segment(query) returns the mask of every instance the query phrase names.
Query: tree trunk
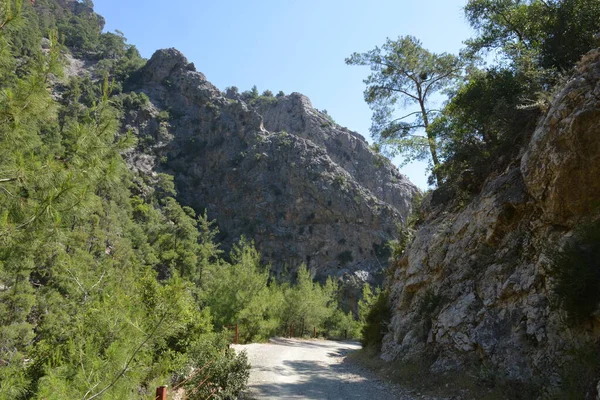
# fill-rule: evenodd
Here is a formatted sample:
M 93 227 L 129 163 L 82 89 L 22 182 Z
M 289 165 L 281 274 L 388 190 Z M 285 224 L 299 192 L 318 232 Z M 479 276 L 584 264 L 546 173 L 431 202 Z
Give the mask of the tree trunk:
M 429 132 L 428 126 L 429 128 L 429 123 L 426 109 L 425 108 L 424 100 L 420 100 L 419 102 L 423 119 L 423 124 L 424 124 L 429 147 L 434 167 L 434 173 L 438 186 L 439 186 L 441 182 L 441 178 L 439 173 L 436 168 L 440 164 L 437 153 L 437 146 L 434 135 Z

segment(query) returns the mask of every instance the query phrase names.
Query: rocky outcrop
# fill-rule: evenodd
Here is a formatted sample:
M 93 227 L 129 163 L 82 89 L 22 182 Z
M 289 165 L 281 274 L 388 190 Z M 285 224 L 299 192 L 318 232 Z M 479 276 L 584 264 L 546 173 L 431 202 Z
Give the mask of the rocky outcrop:
M 572 227 L 582 216 L 588 216 L 597 209 L 600 203 L 600 139 L 598 141 L 600 116 L 600 87 L 597 83 L 600 72 L 600 54 L 592 51 L 580 64 L 576 74 L 558 94 L 545 118 L 540 123 L 522 160 L 521 166 L 528 190 L 544 210 L 544 220 L 553 223 Z
M 260 102 L 257 109 L 263 119 L 264 127 L 268 130 L 274 132 L 284 131 L 309 140 L 318 146 L 324 149 L 332 160 L 351 174 L 354 179 L 380 199 L 397 208 L 405 216 L 411 207 L 411 197 L 406 194 L 414 192 L 414 185 L 409 181 L 395 168 L 391 166 L 389 160 L 368 150 L 365 139 L 360 135 L 336 124 L 325 114 L 313 108 L 309 98 L 298 93 L 293 93 L 274 102 Z
M 206 209 L 210 218 L 217 219 L 224 247 L 229 246 L 243 235 L 253 240 L 275 272 L 294 269 L 305 262 L 319 279 L 328 276 L 344 277 L 348 280 L 372 280 L 381 274 L 388 257 L 387 241 L 395 236 L 398 226 L 410 213 L 412 196 L 419 191 L 390 164 L 371 151 L 366 141 L 359 135 L 335 124 L 313 108 L 306 97 L 296 93 L 287 96 L 243 100 L 241 96 L 225 96 L 175 49 L 157 51 L 141 72 L 136 91 L 146 93 L 151 104 L 126 113 L 126 128 L 136 132 L 141 142 L 152 145 L 128 155 L 131 168 L 147 174 L 163 171 L 174 175 L 180 202 L 201 212 Z
M 552 378 L 565 359 L 565 350 L 581 341 L 600 336 L 600 322 L 597 318 L 584 328 L 568 327 L 564 312 L 552 305 L 554 279 L 548 274 L 549 252 L 561 246 L 578 225 L 596 220 L 600 195 L 600 95 L 600 51 L 593 51 L 585 57 L 572 78 L 556 96 L 520 159 L 499 176 L 490 179 L 481 192 L 469 205 L 459 211 L 447 211 L 440 207 L 424 207 L 426 216 L 404 258 L 396 265 L 390 285 L 393 316 L 383 347 L 383 358 L 408 360 L 427 356 L 432 358 L 431 370 L 438 371 L 460 369 L 473 361 L 492 368 L 512 379 L 523 381 L 538 377 Z

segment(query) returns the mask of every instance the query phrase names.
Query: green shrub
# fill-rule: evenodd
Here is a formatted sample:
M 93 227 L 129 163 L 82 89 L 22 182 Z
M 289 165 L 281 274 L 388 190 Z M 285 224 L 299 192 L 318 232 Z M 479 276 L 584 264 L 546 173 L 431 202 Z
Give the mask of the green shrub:
M 248 90 L 241 93 L 242 97 L 245 101 L 255 100 L 259 98 L 259 93 L 257 88 L 255 84 L 251 89 L 252 90 Z
M 192 361 L 188 366 L 192 378 L 188 380 L 184 386 L 186 390 L 186 398 L 191 400 L 211 398 L 220 399 L 237 399 L 240 393 L 246 386 L 250 371 L 250 366 L 245 351 L 238 354 L 232 349 L 228 348 L 229 338 L 221 334 L 205 335 L 193 345 L 189 355 Z
M 345 313 L 340 309 L 338 307 L 324 323 L 324 329 L 327 337 L 331 339 L 359 339 L 361 336 L 361 324 L 353 316 L 351 312 Z
M 138 93 L 134 92 L 129 93 L 121 95 L 121 100 L 122 104 L 126 109 L 133 110 L 141 110 L 144 106 L 148 105 L 150 101 L 147 95 L 142 92 Z
M 554 294 L 558 305 L 566 311 L 570 323 L 577 324 L 588 320 L 597 309 L 600 304 L 600 223 L 596 223 L 580 228 L 566 243 L 563 249 L 551 255 L 550 275 L 555 279 Z
M 324 110 L 321 110 L 322 115 L 330 122 L 333 124 L 336 124 L 336 122 L 331 116 L 326 109 L 322 109 Z
M 506 68 L 493 67 L 486 70 L 478 70 L 471 73 L 466 82 L 457 88 L 452 98 L 441 114 L 432 122 L 430 129 L 441 138 L 440 153 L 445 161 L 437 167 L 436 173 L 443 178 L 444 185 L 472 194 L 477 193 L 490 172 L 502 170 L 517 154 L 521 146 L 525 144 L 533 131 L 540 110 L 520 108 L 526 98 L 541 88 L 526 75 Z
M 169 121 L 171 117 L 169 112 L 165 110 L 161 110 L 158 114 L 157 116 L 157 120 L 161 122 L 165 122 Z
M 391 319 L 391 310 L 389 304 L 389 295 L 388 291 L 383 291 L 379 293 L 377 298 L 372 307 L 366 316 L 364 325 L 362 331 L 362 337 L 361 342 L 364 348 L 369 347 L 375 348 L 378 351 L 380 351 L 384 335 L 387 331 L 389 323 Z

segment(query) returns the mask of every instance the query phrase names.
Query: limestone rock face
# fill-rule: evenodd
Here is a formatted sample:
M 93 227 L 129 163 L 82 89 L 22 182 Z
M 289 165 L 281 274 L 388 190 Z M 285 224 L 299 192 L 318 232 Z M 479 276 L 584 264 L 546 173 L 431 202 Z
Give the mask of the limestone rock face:
M 586 56 L 571 79 L 552 102 L 548 112 L 541 120 L 521 160 L 500 175 L 489 179 L 480 194 L 465 207 L 457 211 L 447 211 L 441 206 L 425 208 L 426 216 L 404 258 L 395 266 L 390 284 L 393 318 L 383 346 L 383 358 L 409 360 L 431 355 L 435 360 L 431 368 L 437 371 L 458 369 L 475 360 L 493 366 L 510 378 L 520 380 L 555 374 L 565 349 L 590 335 L 600 334 L 600 323 L 597 319 L 583 332 L 565 327 L 563 312 L 551 307 L 553 280 L 548 275 L 548 251 L 561 246 L 579 223 L 592 221 L 598 210 L 600 195 L 600 51 L 593 51 Z
M 325 114 L 313 108 L 309 98 L 298 93 L 293 93 L 275 102 L 269 103 L 261 103 L 258 108 L 259 113 L 263 116 L 264 127 L 268 130 L 274 132 L 285 131 L 311 141 L 326 151 L 332 160 L 351 174 L 356 181 L 369 190 L 380 199 L 396 207 L 405 216 L 411 207 L 411 197 L 405 194 L 414 192 L 414 186 L 409 180 L 390 165 L 387 159 L 376 155 L 368 149 L 365 139 L 360 135 L 336 124 Z
M 397 234 L 397 225 L 409 215 L 412 197 L 419 191 L 386 160 L 371 151 L 362 136 L 336 125 L 312 107 L 308 98 L 297 93 L 277 98 L 244 99 L 232 90 L 223 95 L 176 49 L 158 50 L 142 70 L 136 91 L 146 93 L 151 103 L 140 110 L 130 110 L 126 116 L 125 128 L 134 130 L 143 142 L 151 144 L 128 155 L 131 167 L 150 175 L 160 171 L 174 174 L 179 200 L 200 212 L 206 209 L 210 218 L 217 221 L 225 248 L 243 235 L 254 240 L 266 262 L 270 262 L 274 271 L 283 273 L 286 268 L 291 272 L 305 262 L 319 279 L 329 276 L 361 281 L 377 279 L 387 262 L 388 254 L 386 243 Z M 169 118 L 160 120 L 159 110 L 168 110 Z
M 600 203 L 600 139 L 600 86 L 597 82 L 600 71 L 600 54 L 596 52 L 587 55 L 578 68 L 577 75 L 572 78 L 559 93 L 549 112 L 539 125 L 533 137 L 529 148 L 522 160 L 521 166 L 529 192 L 534 196 L 544 210 L 547 220 L 556 224 L 567 225 L 592 212 Z

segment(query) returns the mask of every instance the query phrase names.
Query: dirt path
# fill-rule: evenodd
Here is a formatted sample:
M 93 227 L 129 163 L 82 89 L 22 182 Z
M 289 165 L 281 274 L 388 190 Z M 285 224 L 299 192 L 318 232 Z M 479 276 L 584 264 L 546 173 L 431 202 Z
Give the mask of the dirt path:
M 359 343 L 329 341 L 274 338 L 267 344 L 235 345 L 236 350 L 246 350 L 252 367 L 249 383 L 249 399 L 359 399 L 380 400 L 397 399 L 406 400 L 431 398 L 413 394 L 395 385 L 390 385 L 375 379 L 366 372 L 351 364 L 342 362 L 347 353 L 360 349 Z

